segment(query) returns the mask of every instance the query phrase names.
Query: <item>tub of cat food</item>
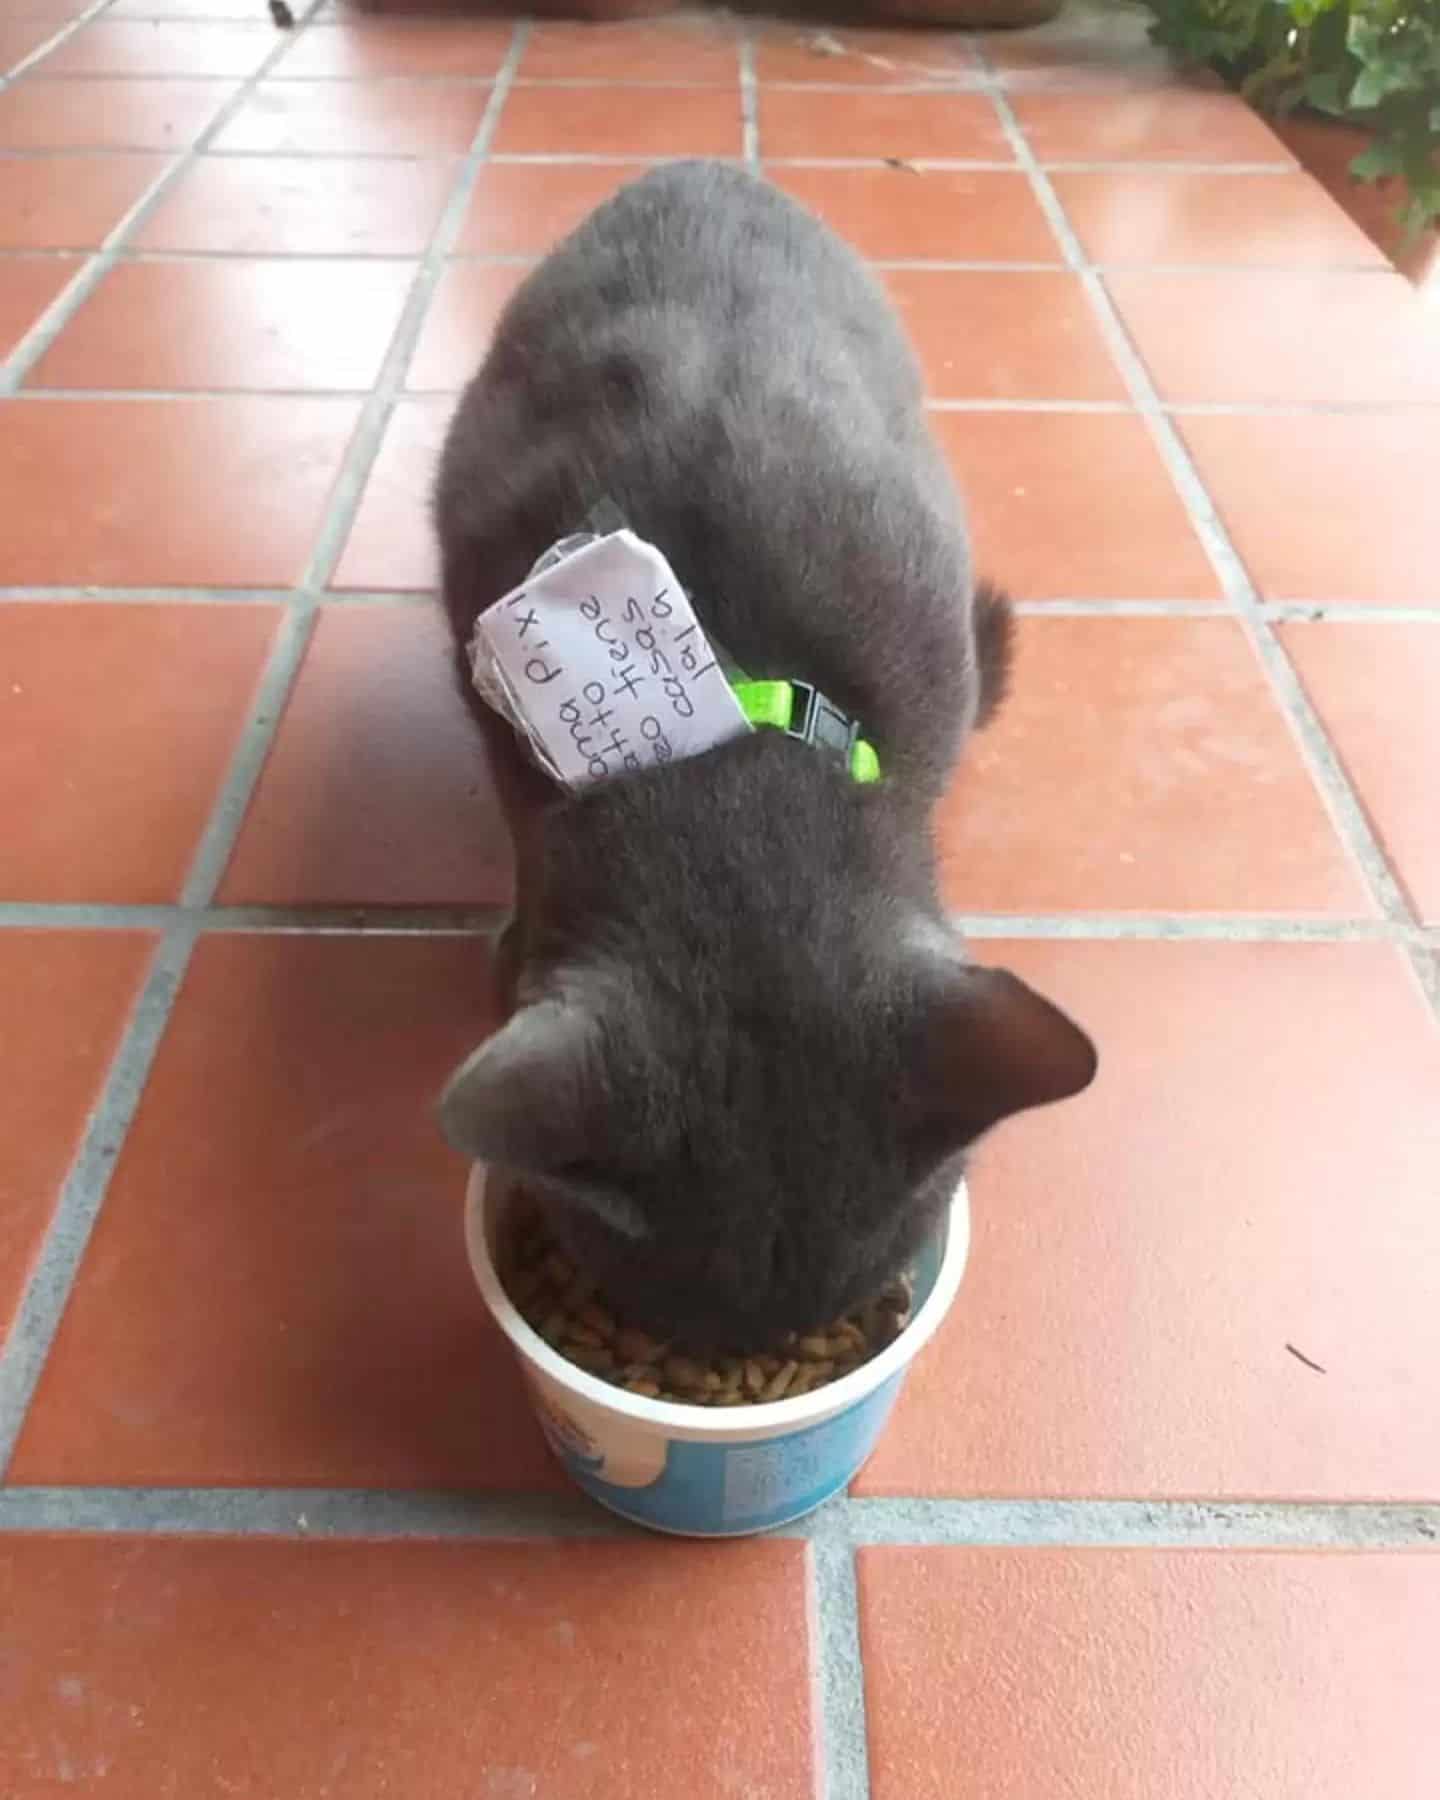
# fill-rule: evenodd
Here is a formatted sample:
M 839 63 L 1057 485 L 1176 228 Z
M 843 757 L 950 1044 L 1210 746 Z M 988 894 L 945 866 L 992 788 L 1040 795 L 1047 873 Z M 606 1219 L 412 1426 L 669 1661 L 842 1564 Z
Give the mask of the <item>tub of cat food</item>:
M 747 1535 L 799 1518 L 845 1487 L 872 1451 L 896 1400 L 910 1363 L 933 1334 L 955 1298 L 969 1250 L 969 1208 L 965 1184 L 958 1185 L 936 1239 L 921 1253 L 905 1280 L 850 1317 L 764 1357 L 718 1357 L 708 1364 L 675 1355 L 612 1318 L 562 1259 L 534 1240 L 519 1242 L 515 1189 L 476 1166 L 467 1192 L 466 1233 L 470 1260 L 484 1302 L 517 1353 L 539 1422 L 553 1452 L 577 1485 L 613 1512 L 659 1531 L 692 1536 Z

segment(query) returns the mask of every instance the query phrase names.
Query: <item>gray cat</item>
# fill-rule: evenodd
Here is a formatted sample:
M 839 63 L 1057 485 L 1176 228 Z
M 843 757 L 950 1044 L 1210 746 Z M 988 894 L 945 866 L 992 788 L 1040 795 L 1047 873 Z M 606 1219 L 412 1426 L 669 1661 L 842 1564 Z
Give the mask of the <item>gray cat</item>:
M 946 1202 L 969 1144 L 1005 1116 L 1079 1092 L 1097 1066 L 1089 1038 L 1012 974 L 968 963 L 939 901 L 929 820 L 966 736 L 998 702 L 1010 645 L 1008 602 L 973 578 L 961 506 L 922 413 L 922 383 L 908 343 L 879 285 L 838 237 L 776 190 L 729 165 L 694 162 L 664 166 L 622 190 L 554 251 L 517 291 L 449 429 L 434 499 L 445 591 L 468 697 L 491 746 L 517 854 L 517 908 L 499 955 L 509 1022 L 454 1075 L 440 1105 L 445 1135 L 465 1155 L 514 1170 L 543 1198 L 557 1233 L 631 1321 L 696 1347 L 761 1345 L 782 1331 L 818 1325 L 868 1297 L 908 1260 Z M 470 692 L 465 648 L 476 619 L 604 501 L 667 557 L 706 628 L 749 676 L 807 682 L 859 723 L 882 765 L 878 784 L 855 782 L 841 757 L 765 728 L 693 757 L 563 795 L 521 756 L 511 732 Z

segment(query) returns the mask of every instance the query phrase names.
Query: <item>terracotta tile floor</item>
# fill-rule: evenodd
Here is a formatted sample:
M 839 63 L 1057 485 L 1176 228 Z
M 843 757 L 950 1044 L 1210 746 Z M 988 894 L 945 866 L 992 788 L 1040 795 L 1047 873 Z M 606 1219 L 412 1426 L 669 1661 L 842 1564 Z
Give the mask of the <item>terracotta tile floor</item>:
M 1440 1589 L 1440 513 L 1440 325 L 1254 116 L 1212 82 L 1176 76 L 1127 21 L 1075 6 L 1052 28 L 997 39 L 737 22 L 720 13 L 614 27 L 358 17 L 325 0 L 280 34 L 256 0 L 9 0 L 0 19 L 0 1641 L 0 1792 L 483 1800 L 1015 1800 L 1432 1799 L 1440 1751 L 1433 1699 Z M 489 939 L 512 880 L 488 765 L 453 685 L 424 507 L 447 414 L 515 283 L 559 234 L 648 161 L 694 151 L 746 158 L 829 219 L 875 264 L 918 342 L 942 443 L 968 495 L 981 563 L 1023 602 L 1014 697 L 971 754 L 938 820 L 945 894 L 981 958 L 1006 961 L 1076 1010 L 1101 1043 L 1101 1078 L 1083 1099 L 1002 1133 L 975 1161 L 973 1258 L 958 1304 L 853 1493 L 773 1542 L 699 1546 L 638 1539 L 585 1509 L 547 1459 L 504 1348 L 481 1316 L 458 1244 L 460 1176 L 429 1117 L 441 1075 L 490 1023 Z

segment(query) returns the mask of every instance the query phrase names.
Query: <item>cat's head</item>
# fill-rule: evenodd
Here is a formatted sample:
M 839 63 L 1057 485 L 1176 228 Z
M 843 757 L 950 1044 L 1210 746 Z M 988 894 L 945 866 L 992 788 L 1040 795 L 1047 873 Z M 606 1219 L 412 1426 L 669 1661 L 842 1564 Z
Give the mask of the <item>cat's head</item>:
M 1007 1115 L 1074 1095 L 1091 1081 L 1097 1061 L 1089 1038 L 1062 1013 L 1008 971 L 969 964 L 930 922 L 891 952 L 840 968 L 800 946 L 787 957 L 762 957 L 750 982 L 672 986 L 643 967 L 572 969 L 528 1003 L 454 1074 L 440 1105 L 446 1136 L 466 1155 L 511 1171 L 533 1189 L 566 1247 L 628 1322 L 698 1349 L 761 1347 L 784 1331 L 817 1327 L 866 1299 L 911 1260 L 943 1211 L 969 1145 Z
M 770 731 L 642 778 L 601 784 L 565 802 L 552 817 L 528 891 L 525 972 L 515 1016 L 457 1070 L 441 1102 L 442 1126 L 455 1148 L 532 1186 L 576 1261 L 631 1323 L 699 1347 L 757 1348 L 784 1331 L 821 1325 L 870 1297 L 908 1262 L 947 1202 L 967 1147 L 1006 1116 L 1078 1093 L 1095 1074 L 1095 1052 L 1085 1032 L 1011 973 L 973 965 L 938 917 L 928 832 L 885 786 L 860 786 Z

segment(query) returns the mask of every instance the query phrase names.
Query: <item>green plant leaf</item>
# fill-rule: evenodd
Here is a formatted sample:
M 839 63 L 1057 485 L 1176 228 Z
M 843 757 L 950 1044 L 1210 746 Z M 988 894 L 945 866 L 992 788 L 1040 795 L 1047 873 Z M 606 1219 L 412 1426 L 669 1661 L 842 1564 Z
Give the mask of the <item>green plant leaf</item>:
M 1260 109 L 1280 114 L 1299 104 L 1371 127 L 1373 143 L 1351 165 L 1357 177 L 1368 181 L 1403 176 L 1402 202 L 1407 220 L 1424 226 L 1440 218 L 1440 0 L 1147 0 L 1152 13 L 1151 37 L 1184 59 L 1214 66 Z
M 1399 173 L 1401 166 L 1401 153 L 1398 146 L 1391 140 L 1377 138 L 1367 149 L 1357 155 L 1350 164 L 1350 172 L 1359 179 L 1365 181 L 1374 181 Z
M 1343 110 L 1346 100 L 1344 78 L 1340 72 L 1331 68 L 1309 74 L 1305 83 L 1304 98 L 1307 103 L 1325 111 L 1338 113 Z

